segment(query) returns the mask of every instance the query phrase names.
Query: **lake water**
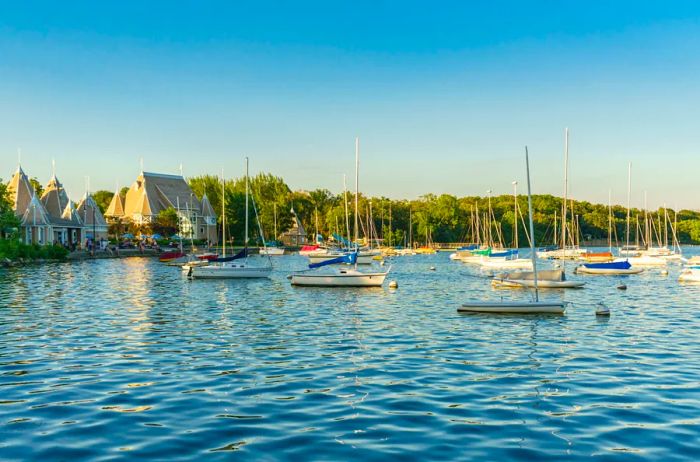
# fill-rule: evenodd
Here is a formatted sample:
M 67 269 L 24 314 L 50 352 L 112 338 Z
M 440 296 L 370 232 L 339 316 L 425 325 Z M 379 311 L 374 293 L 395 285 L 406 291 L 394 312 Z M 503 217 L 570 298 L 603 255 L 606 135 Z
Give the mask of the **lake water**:
M 624 278 L 588 276 L 585 290 L 546 293 L 545 298 L 562 298 L 575 302 L 564 316 L 458 315 L 455 309 L 466 299 L 525 298 L 528 292 L 495 290 L 471 268 L 451 261 L 446 253 L 394 259 L 390 279 L 399 282 L 399 289 L 293 288 L 285 276 L 305 263 L 300 256 L 278 257 L 271 281 L 187 281 L 178 269 L 164 266 L 152 259 L 103 260 L 0 270 L 0 458 L 4 460 L 345 460 L 577 460 L 597 456 L 601 460 L 699 460 L 700 448 L 700 286 L 678 284 L 679 265 L 669 265 L 669 276 L 654 271 Z M 603 300 L 612 310 L 611 318 L 595 318 L 594 305 Z M 621 280 L 629 286 L 627 292 L 615 289 Z

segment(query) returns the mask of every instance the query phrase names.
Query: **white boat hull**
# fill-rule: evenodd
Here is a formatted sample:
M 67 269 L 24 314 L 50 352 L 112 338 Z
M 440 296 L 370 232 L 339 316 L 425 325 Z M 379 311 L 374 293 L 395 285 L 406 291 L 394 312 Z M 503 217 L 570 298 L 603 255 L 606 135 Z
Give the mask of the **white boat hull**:
M 513 269 L 527 269 L 532 270 L 532 261 L 529 259 L 514 259 L 510 260 L 506 259 L 489 259 L 483 258 L 480 263 L 483 268 Z
M 585 282 L 570 281 L 560 281 L 538 280 L 537 285 L 538 289 L 555 289 L 578 288 L 582 288 L 585 284 Z M 534 280 L 528 280 L 492 279 L 492 286 L 498 288 L 534 288 Z
M 192 267 L 189 275 L 194 279 L 239 279 L 262 278 L 268 278 L 272 271 L 272 267 L 253 267 L 245 265 L 217 265 L 198 266 Z
M 563 314 L 565 310 L 565 304 L 562 302 L 470 302 L 462 305 L 457 311 L 461 313 L 491 313 L 514 314 L 536 314 L 540 313 L 551 314 Z
M 644 271 L 644 268 L 634 267 L 627 269 L 603 268 L 588 268 L 584 266 L 579 266 L 573 271 L 577 274 L 604 275 L 629 275 L 638 274 Z
M 284 254 L 284 248 L 272 247 L 268 247 L 266 248 L 260 248 L 259 253 L 259 255 L 268 256 L 279 256 Z
M 651 256 L 647 256 L 643 255 L 638 257 L 630 257 L 626 259 L 634 266 L 643 266 L 650 267 L 667 266 L 667 260 L 661 257 Z
M 679 282 L 700 282 L 700 268 L 687 268 L 682 271 L 679 277 Z
M 333 274 L 297 273 L 291 275 L 291 284 L 298 286 L 333 287 L 378 287 L 382 286 L 388 273 L 363 273 L 352 271 L 340 272 Z

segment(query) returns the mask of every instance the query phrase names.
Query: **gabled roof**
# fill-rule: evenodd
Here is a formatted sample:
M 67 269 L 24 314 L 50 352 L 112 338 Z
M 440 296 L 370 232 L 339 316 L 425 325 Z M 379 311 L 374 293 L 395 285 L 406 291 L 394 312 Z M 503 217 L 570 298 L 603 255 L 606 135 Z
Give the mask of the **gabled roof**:
M 202 216 L 206 218 L 211 217 L 216 218 L 217 216 L 213 209 L 213 208 L 205 192 L 204 194 L 201 201 L 201 212 Z
M 63 212 L 61 217 L 62 219 L 70 222 L 73 226 L 79 227 L 83 225 L 82 219 L 80 217 L 72 202 L 68 200 L 68 203 L 65 208 Z
M 306 236 L 306 232 L 300 220 L 292 208 L 292 225 L 288 230 L 283 233 L 283 235 L 287 235 Z
M 34 189 L 26 175 L 20 167 L 19 167 L 8 184 L 8 189 L 10 192 L 10 197 L 13 203 L 13 210 L 18 217 L 22 217 L 35 194 Z
M 201 204 L 183 177 L 178 175 L 171 175 L 143 172 L 139 176 L 129 189 L 124 206 L 124 215 L 131 218 L 135 215 L 151 216 L 158 215 L 161 211 L 171 207 L 178 207 L 182 210 L 192 210 L 196 213 L 201 212 Z
M 21 222 L 22 226 L 51 226 L 50 218 L 48 214 L 40 201 L 38 200 L 36 195 L 33 195 L 22 216 Z
M 86 192 L 77 207 L 77 212 L 85 227 L 93 226 L 93 216 L 94 218 L 94 226 L 107 226 L 107 223 L 99 208 L 91 195 Z
M 61 217 L 66 206 L 70 201 L 62 185 L 54 174 L 48 183 L 44 192 L 41 197 L 41 201 L 49 215 L 54 218 L 59 218 Z
M 117 190 L 114 195 L 104 215 L 107 217 L 119 217 L 124 216 L 124 206 L 123 201 L 119 193 L 119 190 Z

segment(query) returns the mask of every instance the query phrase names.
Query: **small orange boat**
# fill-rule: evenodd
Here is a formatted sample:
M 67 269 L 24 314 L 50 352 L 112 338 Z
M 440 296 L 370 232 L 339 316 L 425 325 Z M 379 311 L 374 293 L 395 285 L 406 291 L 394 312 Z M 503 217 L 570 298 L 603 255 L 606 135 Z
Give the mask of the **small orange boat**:
M 610 252 L 588 252 L 590 253 L 585 253 L 582 257 L 584 261 L 591 262 L 608 262 L 613 260 L 613 254 Z

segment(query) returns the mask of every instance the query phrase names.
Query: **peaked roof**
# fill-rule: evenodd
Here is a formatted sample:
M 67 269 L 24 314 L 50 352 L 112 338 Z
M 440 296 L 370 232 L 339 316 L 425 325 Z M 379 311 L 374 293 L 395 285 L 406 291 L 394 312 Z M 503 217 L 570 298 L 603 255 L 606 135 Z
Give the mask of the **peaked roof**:
M 124 204 L 122 199 L 119 193 L 119 190 L 117 190 L 114 195 L 104 215 L 107 217 L 119 217 L 124 216 Z
M 124 214 L 130 217 L 137 214 L 148 216 L 158 215 L 161 211 L 170 207 L 178 207 L 182 210 L 191 210 L 201 213 L 202 207 L 200 202 L 182 176 L 162 174 L 147 172 L 142 172 L 127 192 L 124 208 Z
M 21 223 L 24 226 L 50 226 L 51 224 L 50 217 L 36 195 L 33 195 L 22 216 Z
M 290 235 L 305 236 L 306 232 L 300 220 L 292 208 L 292 225 L 288 230 L 283 233 L 283 235 Z
M 86 227 L 93 226 L 93 216 L 94 218 L 94 226 L 107 226 L 107 223 L 102 213 L 91 195 L 86 192 L 77 207 L 77 212 L 83 223 Z
M 70 201 L 62 185 L 54 174 L 48 183 L 44 192 L 41 197 L 41 201 L 45 208 L 51 217 L 57 218 L 61 217 L 65 208 Z
M 216 218 L 217 216 L 214 211 L 212 206 L 205 192 L 204 194 L 201 201 L 201 212 L 203 217 L 211 217 Z
M 19 167 L 7 185 L 10 192 L 10 197 L 13 203 L 13 209 L 16 215 L 19 217 L 23 216 L 35 194 L 34 189 L 21 167 Z
M 82 226 L 82 220 L 79 215 L 72 202 L 68 200 L 68 203 L 65 208 L 61 216 L 62 220 L 70 221 L 72 225 L 78 226 Z

